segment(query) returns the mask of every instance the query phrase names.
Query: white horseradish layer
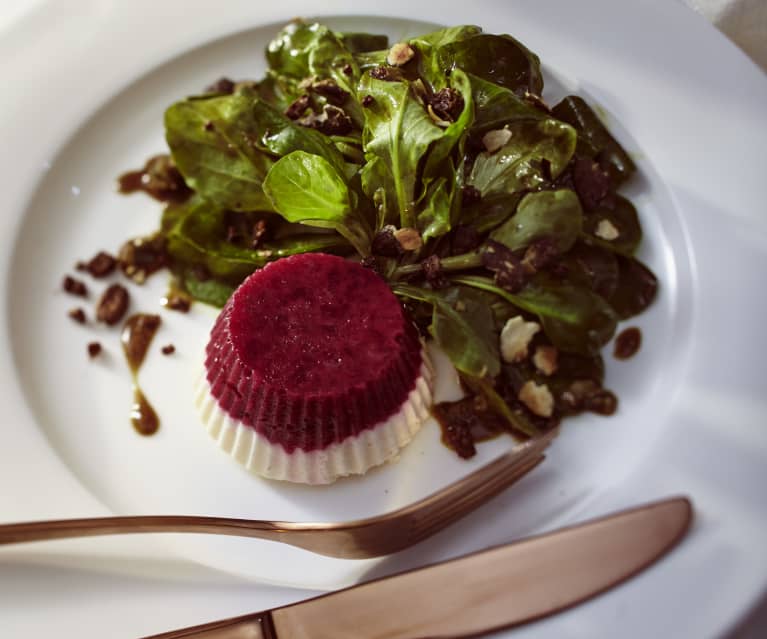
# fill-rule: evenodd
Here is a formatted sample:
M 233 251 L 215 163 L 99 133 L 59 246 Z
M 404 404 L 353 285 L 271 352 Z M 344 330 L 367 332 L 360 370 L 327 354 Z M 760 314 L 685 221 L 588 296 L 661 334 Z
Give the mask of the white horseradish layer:
M 372 427 L 321 450 L 305 451 L 297 448 L 289 454 L 281 444 L 274 444 L 254 429 L 233 418 L 220 408 L 216 399 L 211 395 L 209 383 L 203 371 L 197 386 L 196 401 L 203 423 L 210 434 L 224 451 L 228 453 L 252 473 L 272 479 L 311 484 L 327 484 L 347 475 L 361 474 L 396 457 L 400 450 L 411 441 L 428 417 L 433 398 L 433 385 L 434 371 L 426 349 L 421 350 L 422 364 L 414 388 L 395 414 Z

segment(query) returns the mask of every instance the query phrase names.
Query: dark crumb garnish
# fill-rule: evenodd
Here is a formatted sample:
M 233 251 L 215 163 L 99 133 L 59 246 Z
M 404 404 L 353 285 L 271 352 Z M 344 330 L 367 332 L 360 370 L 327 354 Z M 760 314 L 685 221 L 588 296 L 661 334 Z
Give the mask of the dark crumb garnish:
M 573 167 L 573 178 L 575 189 L 584 208 L 588 211 L 595 209 L 609 193 L 610 185 L 610 179 L 606 171 L 601 168 L 598 163 L 589 158 L 578 157 L 575 161 Z
M 62 286 L 65 291 L 70 294 L 82 297 L 88 297 L 88 290 L 84 282 L 83 282 L 68 275 L 63 280 Z
M 68 312 L 68 316 L 81 325 L 86 323 L 86 315 L 83 309 L 78 307 L 72 309 Z
M 85 271 L 95 278 L 102 278 L 114 272 L 117 265 L 117 261 L 115 257 L 105 251 L 101 251 L 87 262 L 78 262 L 77 269 L 81 271 Z
M 462 206 L 469 206 L 476 203 L 480 202 L 482 198 L 481 192 L 475 187 L 471 185 L 463 185 L 461 188 L 461 198 Z
M 98 321 L 103 322 L 109 325 L 115 325 L 122 319 L 126 312 L 129 304 L 129 294 L 126 288 L 119 284 L 113 284 L 107 288 L 101 297 L 97 305 L 96 312 L 96 317 Z
M 295 100 L 285 109 L 284 114 L 292 120 L 296 120 L 303 116 L 306 111 L 310 106 L 310 99 L 307 94 L 303 94 Z
M 165 355 L 170 355 L 174 353 L 176 349 L 174 345 L 172 344 L 168 344 L 164 346 L 163 346 L 161 350 L 161 352 Z
M 147 277 L 166 266 L 168 262 L 165 239 L 162 234 L 158 233 L 148 237 L 135 238 L 124 243 L 118 254 L 118 261 L 120 268 L 125 275 L 139 284 L 143 284 Z
M 447 287 L 450 283 L 443 272 L 440 259 L 435 253 L 421 262 L 423 272 L 426 279 L 432 288 L 438 289 Z
M 391 225 L 386 225 L 375 235 L 372 241 L 371 250 L 373 254 L 385 257 L 391 257 L 395 258 L 401 256 L 403 252 L 402 248 L 394 235 L 395 227 Z
M 96 341 L 88 343 L 87 348 L 89 356 L 93 358 L 97 357 L 102 351 L 102 346 L 99 342 Z
M 326 104 L 320 114 L 311 113 L 303 117 L 298 120 L 299 124 L 306 127 L 315 129 L 326 135 L 345 135 L 351 132 L 354 127 L 352 119 L 348 116 L 344 110 L 331 104 Z
M 206 93 L 226 94 L 230 94 L 234 92 L 236 85 L 234 81 L 226 77 L 222 77 L 204 89 Z
M 402 73 L 398 68 L 381 65 L 373 68 L 369 72 L 370 76 L 379 80 L 396 82 L 402 79 Z
M 448 87 L 440 90 L 433 95 L 429 103 L 434 113 L 443 120 L 453 122 L 457 120 L 464 108 L 464 101 L 462 95 L 455 89 Z
M 165 153 L 149 158 L 142 169 L 126 172 L 118 177 L 118 190 L 122 193 L 130 193 L 142 191 L 157 200 L 163 202 L 183 202 L 190 196 L 192 191 L 188 188 L 181 174 L 176 167 L 171 157 Z
M 513 252 L 504 245 L 489 239 L 482 254 L 483 266 L 494 273 L 494 280 L 498 286 L 512 293 L 519 291 L 527 283 L 528 274 L 521 261 Z
M 168 294 L 163 301 L 163 305 L 170 310 L 172 310 L 184 313 L 188 312 L 191 308 L 192 300 L 188 294 L 180 291 L 175 291 Z
M 370 255 L 363 258 L 360 262 L 362 266 L 371 270 L 380 276 L 383 276 L 384 270 L 381 265 L 378 258 L 374 255 Z
M 635 355 L 638 351 L 641 345 L 641 332 L 639 328 L 635 327 L 630 327 L 623 330 L 616 338 L 614 346 L 614 356 L 618 359 L 627 359 Z
M 332 104 L 338 106 L 342 106 L 350 96 L 349 92 L 340 87 L 336 82 L 331 79 L 324 79 L 312 84 L 310 88 L 312 91 L 325 98 Z

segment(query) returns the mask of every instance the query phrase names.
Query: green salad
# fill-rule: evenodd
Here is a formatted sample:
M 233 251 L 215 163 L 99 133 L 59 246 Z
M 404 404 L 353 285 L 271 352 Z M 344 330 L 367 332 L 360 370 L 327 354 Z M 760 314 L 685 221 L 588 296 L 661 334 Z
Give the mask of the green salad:
M 433 339 L 457 369 L 467 397 L 434 407 L 447 443 L 463 456 L 473 455 L 475 441 L 506 431 L 524 436 L 554 427 L 562 417 L 587 410 L 607 414 L 614 412 L 617 398 L 603 387 L 604 367 L 600 350 L 614 337 L 618 323 L 643 311 L 654 299 L 658 281 L 634 255 L 643 235 L 634 205 L 617 191 L 635 173 L 635 165 L 583 98 L 572 95 L 551 106 L 542 101 L 543 79 L 538 56 L 510 35 L 491 35 L 474 26 L 455 26 L 393 44 L 382 35 L 336 32 L 321 24 L 292 21 L 266 47 L 268 69 L 262 79 L 220 80 L 204 92 L 169 106 L 164 121 L 170 159 L 154 158 L 142 185 L 155 184 L 167 203 L 157 235 L 178 285 L 195 299 L 221 307 L 244 277 L 273 260 L 302 252 L 326 252 L 357 258 L 387 281 L 425 335 Z

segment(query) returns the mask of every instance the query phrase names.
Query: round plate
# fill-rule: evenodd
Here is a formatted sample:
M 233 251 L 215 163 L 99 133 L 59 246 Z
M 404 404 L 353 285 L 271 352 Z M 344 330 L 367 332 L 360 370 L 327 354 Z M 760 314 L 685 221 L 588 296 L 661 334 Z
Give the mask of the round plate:
M 756 99 L 765 92 L 764 79 L 710 30 L 676 6 L 633 9 L 632 19 L 598 1 L 573 10 L 553 4 L 486 5 L 471 12 L 427 3 L 414 12 L 396 1 L 385 12 L 408 18 L 352 17 L 346 4 L 332 1 L 323 20 L 338 30 L 386 31 L 393 40 L 429 30 L 435 24 L 477 23 L 492 32 L 509 31 L 542 56 L 550 101 L 574 91 L 600 107 L 612 131 L 636 157 L 641 175 L 626 192 L 638 206 L 645 233 L 641 256 L 659 276 L 662 291 L 656 304 L 636 320 L 645 337 L 640 355 L 625 363 L 607 359 L 607 381 L 622 400 L 618 414 L 610 419 L 591 416 L 567 420 L 544 465 L 501 497 L 437 537 L 390 559 L 351 562 L 326 558 L 283 546 L 247 540 L 173 535 L 145 538 L 140 549 L 124 545 L 126 556 L 166 553 L 257 582 L 323 589 L 446 558 L 673 492 L 690 494 L 699 511 L 699 523 L 691 539 L 663 563 L 617 592 L 579 609 L 581 623 L 604 634 L 621 610 L 623 631 L 701 636 L 726 628 L 760 592 L 766 582 L 752 564 L 760 550 L 752 547 L 766 516 L 751 486 L 765 478 L 766 436 L 757 428 L 763 407 L 755 352 L 765 341 L 759 328 L 758 273 L 765 265 L 765 224 L 754 215 L 759 205 L 756 177 L 758 138 Z M 132 310 L 160 313 L 164 323 L 138 379 L 163 421 L 157 436 L 141 438 L 130 427 L 131 380 L 120 351 L 118 330 L 69 321 L 66 311 L 81 304 L 89 314 L 106 281 L 88 280 L 91 298 L 81 301 L 60 291 L 60 282 L 77 261 L 157 228 L 161 206 L 145 197 L 117 195 L 114 178 L 163 149 L 162 111 L 173 101 L 196 92 L 221 75 L 256 79 L 264 72 L 263 47 L 287 18 L 317 13 L 297 2 L 280 11 L 234 2 L 227 17 L 186 10 L 184 24 L 141 24 L 136 8 L 89 14 L 83 1 L 83 15 L 64 32 L 82 37 L 61 49 L 60 71 L 51 80 L 38 53 L 7 67 L 32 88 L 4 111 L 3 133 L 16 153 L 3 155 L 3 172 L 15 179 L 1 199 L 7 220 L 3 331 L 13 356 L 2 364 L 6 446 L 0 478 L 14 486 L 2 515 L 7 520 L 106 513 L 202 514 L 269 519 L 339 521 L 384 512 L 425 496 L 511 446 L 504 438 L 484 445 L 472 462 L 461 461 L 440 445 L 437 425 L 429 422 L 396 463 L 322 489 L 271 482 L 250 476 L 216 448 L 196 418 L 191 390 L 215 310 L 198 303 L 187 316 L 160 308 L 167 281 L 161 273 L 141 287 L 131 286 Z M 687 573 L 705 555 L 712 585 L 729 578 L 739 594 L 718 599 L 701 620 L 678 617 L 661 590 L 686 591 L 690 601 L 718 593 Z M 702 50 L 717 47 L 717 63 L 755 76 L 746 93 L 732 102 L 724 74 L 713 74 L 687 52 L 692 35 Z M 640 35 L 658 16 L 686 33 L 684 51 L 665 39 L 648 53 Z M 57 11 L 50 3 L 2 42 L 11 49 L 14 33 L 39 33 Z M 551 632 L 574 612 L 517 632 Z M 441 366 L 440 395 L 457 392 L 448 367 Z M 86 343 L 99 340 L 106 352 L 89 362 Z M 109 40 L 111 56 L 103 60 L 86 53 Z M 724 544 L 744 547 L 724 560 L 714 551 Z M 158 351 L 167 342 L 177 347 L 169 358 Z M 355 4 L 355 14 L 374 12 L 364 2 Z M 626 608 L 629 597 L 641 597 L 642 606 Z M 723 85 L 704 101 L 714 79 Z M 598 39 L 589 17 L 599 16 Z M 727 199 L 714 185 L 726 183 Z

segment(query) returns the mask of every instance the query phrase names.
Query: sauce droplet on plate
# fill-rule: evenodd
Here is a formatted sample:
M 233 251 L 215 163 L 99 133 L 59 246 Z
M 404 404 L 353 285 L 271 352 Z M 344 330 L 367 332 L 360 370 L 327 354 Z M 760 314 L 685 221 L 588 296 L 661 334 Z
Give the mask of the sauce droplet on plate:
M 138 383 L 138 372 L 146 356 L 149 346 L 161 323 L 160 315 L 137 313 L 127 319 L 123 327 L 121 338 L 124 353 L 132 376 L 134 397 L 131 412 L 131 422 L 135 430 L 142 435 L 153 435 L 159 428 L 159 419 L 156 412 L 145 396 Z

